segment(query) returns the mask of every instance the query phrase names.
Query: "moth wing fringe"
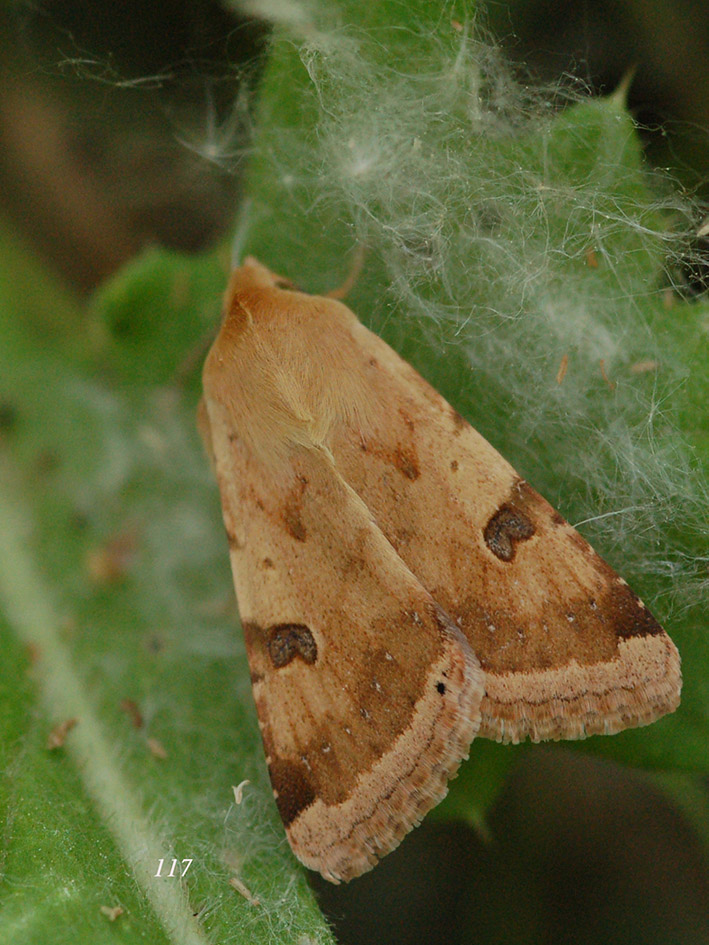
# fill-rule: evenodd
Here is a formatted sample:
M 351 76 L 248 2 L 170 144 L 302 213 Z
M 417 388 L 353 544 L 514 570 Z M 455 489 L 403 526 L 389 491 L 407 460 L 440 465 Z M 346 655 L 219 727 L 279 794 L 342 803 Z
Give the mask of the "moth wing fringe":
M 680 658 L 677 649 L 665 633 L 654 636 L 631 638 L 620 643 L 618 658 L 611 662 L 593 665 L 565 667 L 566 692 L 560 693 L 561 681 L 554 687 L 553 671 L 529 673 L 504 682 L 486 673 L 486 695 L 483 700 L 479 736 L 500 742 L 516 744 L 528 738 L 532 741 L 581 739 L 598 734 L 615 734 L 626 729 L 648 725 L 676 709 L 680 702 L 681 681 Z M 569 675 L 575 676 L 573 690 L 568 683 Z
M 416 713 L 409 729 L 402 733 L 392 747 L 369 772 L 363 773 L 352 796 L 336 808 L 329 808 L 318 799 L 288 827 L 289 840 L 299 859 L 308 867 L 316 870 L 333 883 L 349 880 L 369 870 L 384 856 L 396 848 L 411 829 L 419 824 L 425 815 L 447 795 L 449 780 L 456 775 L 461 762 L 466 759 L 479 725 L 479 704 L 482 692 L 481 671 L 463 640 L 460 647 L 457 643 L 431 669 L 427 694 L 417 704 Z M 453 698 L 441 699 L 434 682 L 444 673 L 453 681 L 458 678 L 450 693 Z M 415 746 L 424 738 L 424 750 L 416 752 Z M 440 711 L 436 711 L 437 702 L 441 703 Z

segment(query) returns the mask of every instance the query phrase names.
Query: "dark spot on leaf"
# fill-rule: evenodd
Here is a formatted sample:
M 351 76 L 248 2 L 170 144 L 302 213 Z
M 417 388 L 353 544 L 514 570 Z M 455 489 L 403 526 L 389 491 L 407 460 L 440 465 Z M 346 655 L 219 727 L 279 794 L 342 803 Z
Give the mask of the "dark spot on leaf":
M 436 686 L 437 692 L 442 695 L 446 694 L 446 687 L 444 683 L 442 682 L 438 682 Z

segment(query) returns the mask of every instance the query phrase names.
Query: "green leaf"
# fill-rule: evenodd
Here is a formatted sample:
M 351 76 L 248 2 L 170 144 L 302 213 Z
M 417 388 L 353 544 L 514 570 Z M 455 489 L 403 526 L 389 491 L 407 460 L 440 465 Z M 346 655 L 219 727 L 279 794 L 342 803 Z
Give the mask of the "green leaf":
M 0 605 L 2 609 L 2 728 L 4 853 L 2 863 L 0 942 L 148 941 L 152 942 L 325 942 L 331 939 L 302 873 L 290 852 L 271 798 L 234 604 L 218 500 L 194 425 L 196 395 L 169 384 L 171 375 L 217 313 L 224 272 L 214 257 L 192 260 L 151 252 L 105 288 L 96 304 L 101 313 L 88 320 L 30 257 L 17 251 L 0 276 L 0 401 L 4 423 L 0 443 Z M 76 718 L 63 747 L 48 751 L 47 739 L 55 725 Z M 66 317 L 50 338 L 43 333 L 59 301 Z M 259 903 L 251 903 L 228 884 L 238 877 Z M 231 786 L 247 778 L 243 802 L 236 806 Z M 136 729 L 125 699 L 137 705 L 145 723 Z M 169 877 L 174 857 L 178 873 L 192 860 L 184 879 Z M 119 905 L 124 911 L 112 921 L 100 909 Z M 30 300 L 16 291 L 18 281 L 34 287 Z

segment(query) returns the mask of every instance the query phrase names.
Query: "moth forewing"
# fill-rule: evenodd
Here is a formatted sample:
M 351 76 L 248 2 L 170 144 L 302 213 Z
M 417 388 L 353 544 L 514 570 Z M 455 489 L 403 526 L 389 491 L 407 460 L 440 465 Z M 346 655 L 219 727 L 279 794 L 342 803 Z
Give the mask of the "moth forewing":
M 222 327 L 205 364 L 201 427 L 215 465 L 257 708 L 274 794 L 293 850 L 304 863 L 334 882 L 358 876 L 392 848 L 441 797 L 476 733 L 500 740 L 575 738 L 647 723 L 676 707 L 681 686 L 678 651 L 630 589 L 590 547 L 422 377 L 339 302 L 299 292 L 251 258 L 230 279 Z
M 434 389 L 380 339 L 360 325 L 358 335 L 372 404 L 389 404 L 375 419 L 364 449 L 356 441 L 357 431 L 345 424 L 334 432 L 331 448 L 341 473 L 365 502 L 396 551 L 465 634 L 486 675 L 480 735 L 502 741 L 578 738 L 646 724 L 677 708 L 681 686 L 680 663 L 676 647 L 643 603 L 591 547 Z
M 263 398 L 249 385 L 264 382 L 264 363 L 253 365 L 254 351 L 266 343 L 258 335 L 260 310 L 258 299 L 248 298 L 251 324 L 240 334 L 225 320 L 223 330 L 243 349 L 235 352 L 218 341 L 205 366 L 202 428 L 214 459 L 259 720 L 274 794 L 294 852 L 304 863 L 333 881 L 351 878 L 368 869 L 395 845 L 442 798 L 479 725 L 483 674 L 464 636 L 396 554 L 359 497 L 342 478 L 327 447 L 317 439 L 322 423 L 309 415 L 312 395 L 286 380 L 286 398 L 277 360 L 267 353 L 276 374 Z M 281 442 L 252 445 L 262 417 L 250 416 L 245 436 L 240 421 L 242 405 L 234 406 L 234 390 L 246 390 L 254 411 L 266 404 L 265 428 Z M 275 403 L 280 403 L 283 415 L 273 416 Z M 231 370 L 239 372 L 238 382 L 230 383 Z

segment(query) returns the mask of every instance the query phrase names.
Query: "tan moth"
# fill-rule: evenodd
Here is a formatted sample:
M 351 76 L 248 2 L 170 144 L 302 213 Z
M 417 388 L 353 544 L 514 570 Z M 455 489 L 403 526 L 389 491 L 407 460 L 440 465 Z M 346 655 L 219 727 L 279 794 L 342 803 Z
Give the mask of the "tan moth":
M 677 648 L 639 599 L 589 545 L 411 366 L 368 329 L 338 300 L 303 293 L 250 257 L 233 272 L 225 297 L 223 323 L 204 366 L 200 426 L 216 470 L 258 716 L 276 802 L 296 857 L 331 881 L 349 880 L 374 866 L 441 799 L 475 735 L 508 742 L 583 737 L 647 724 L 677 707 L 682 683 Z

